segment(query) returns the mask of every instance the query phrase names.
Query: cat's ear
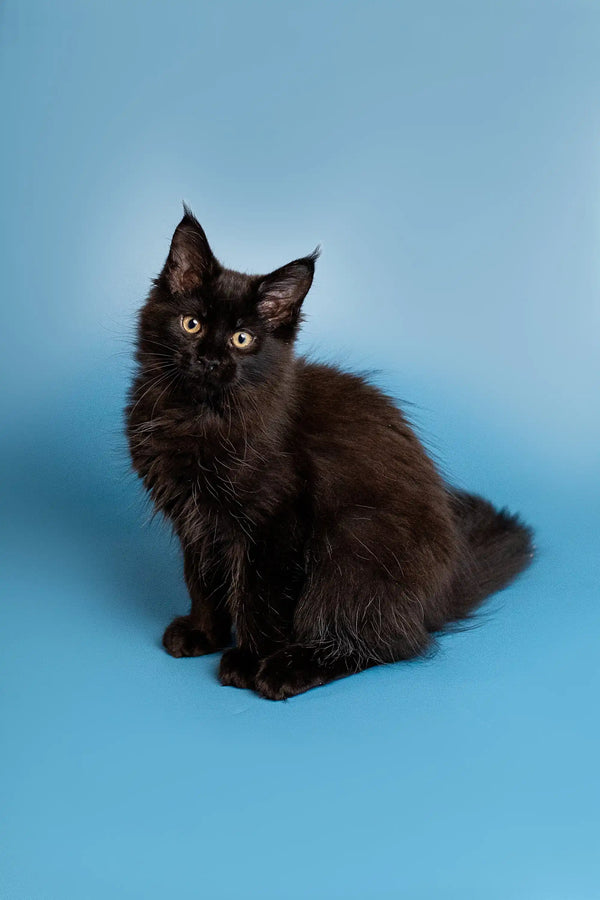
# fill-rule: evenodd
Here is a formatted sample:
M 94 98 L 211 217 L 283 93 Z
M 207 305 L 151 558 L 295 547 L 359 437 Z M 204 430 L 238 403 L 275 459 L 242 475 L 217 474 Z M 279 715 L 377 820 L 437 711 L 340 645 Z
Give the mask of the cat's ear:
M 172 293 L 181 293 L 195 289 L 200 285 L 204 277 L 216 263 L 205 233 L 202 226 L 184 203 L 184 216 L 174 232 L 168 257 L 163 270 L 163 274 Z
M 321 251 L 317 247 L 309 256 L 295 260 L 267 275 L 260 282 L 258 288 L 258 312 L 268 325 L 270 330 L 275 330 L 282 326 L 297 326 L 302 303 L 311 286 L 314 274 L 315 262 Z

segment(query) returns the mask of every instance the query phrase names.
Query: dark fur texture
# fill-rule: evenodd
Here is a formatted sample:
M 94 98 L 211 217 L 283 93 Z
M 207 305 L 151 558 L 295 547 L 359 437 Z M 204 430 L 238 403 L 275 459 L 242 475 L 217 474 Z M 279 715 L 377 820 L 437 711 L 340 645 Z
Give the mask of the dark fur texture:
M 140 313 L 137 355 L 138 369 L 127 410 L 127 432 L 133 464 L 157 508 L 171 521 L 183 547 L 185 577 L 191 599 L 191 614 L 176 619 L 164 632 L 164 647 L 174 656 L 194 656 L 224 649 L 219 675 L 222 684 L 254 689 L 269 699 L 282 699 L 376 664 L 411 658 L 428 651 L 434 633 L 469 614 L 491 593 L 507 585 L 532 559 L 531 531 L 514 516 L 498 511 L 483 498 L 448 489 L 394 401 L 360 377 L 295 356 L 294 345 L 303 302 L 312 282 L 316 252 L 265 276 L 248 276 L 222 267 L 213 255 L 201 226 L 187 209 L 172 241 L 168 259 Z M 255 338 L 250 347 L 234 348 L 230 336 L 241 329 Z M 190 315 L 201 332 L 188 334 L 181 322 Z

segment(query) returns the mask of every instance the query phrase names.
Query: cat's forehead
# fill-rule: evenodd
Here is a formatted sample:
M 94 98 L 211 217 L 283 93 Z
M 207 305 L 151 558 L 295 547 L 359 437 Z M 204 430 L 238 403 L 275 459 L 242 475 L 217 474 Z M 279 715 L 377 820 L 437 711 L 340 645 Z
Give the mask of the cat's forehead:
M 231 270 L 223 269 L 201 292 L 201 299 L 207 308 L 206 313 L 216 315 L 242 314 L 254 305 L 255 298 L 254 289 L 254 279 L 250 276 Z

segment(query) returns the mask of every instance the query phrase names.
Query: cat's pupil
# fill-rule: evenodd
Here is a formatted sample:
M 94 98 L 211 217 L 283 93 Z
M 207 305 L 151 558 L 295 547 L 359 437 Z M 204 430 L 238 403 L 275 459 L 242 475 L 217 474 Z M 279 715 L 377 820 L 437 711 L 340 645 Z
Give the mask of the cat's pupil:
M 243 344 L 244 343 L 246 342 L 246 335 L 242 333 L 238 336 L 238 342 Z

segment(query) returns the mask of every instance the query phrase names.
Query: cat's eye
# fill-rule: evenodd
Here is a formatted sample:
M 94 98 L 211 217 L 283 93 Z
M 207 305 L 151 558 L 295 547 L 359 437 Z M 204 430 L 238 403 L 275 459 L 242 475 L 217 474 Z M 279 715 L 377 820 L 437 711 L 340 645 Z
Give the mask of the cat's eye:
M 202 330 L 202 324 L 196 317 L 187 315 L 189 316 L 182 316 L 180 322 L 181 320 L 181 325 L 184 330 L 185 331 L 190 334 L 199 334 Z
M 244 350 L 248 348 L 253 344 L 255 339 L 253 335 L 246 331 L 242 330 L 234 332 L 231 338 L 232 343 L 237 349 Z

